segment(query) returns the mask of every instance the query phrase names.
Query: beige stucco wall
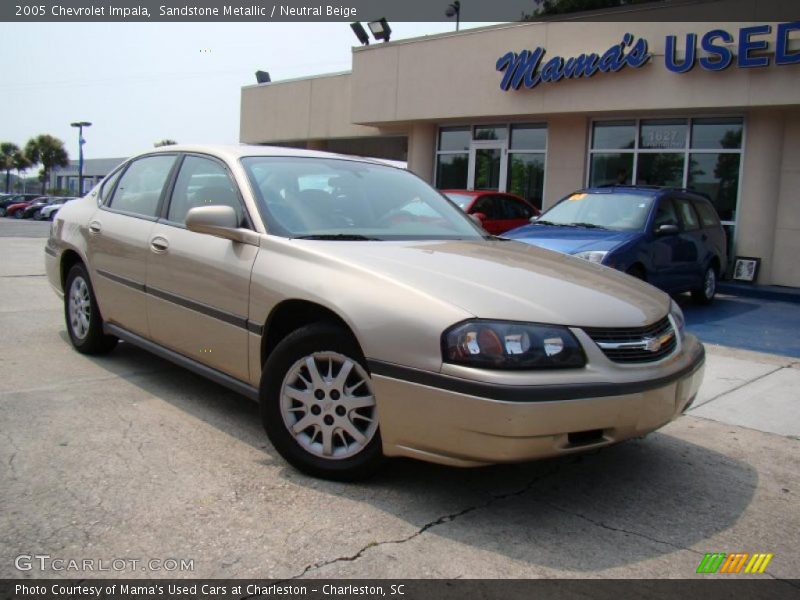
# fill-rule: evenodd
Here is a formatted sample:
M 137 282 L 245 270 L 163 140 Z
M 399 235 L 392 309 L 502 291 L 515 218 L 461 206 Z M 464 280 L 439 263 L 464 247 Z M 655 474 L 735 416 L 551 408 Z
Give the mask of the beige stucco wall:
M 774 231 L 774 243 L 771 276 L 771 282 L 778 285 L 800 286 L 800 111 L 793 111 L 785 115 L 783 126 L 783 143 L 779 174 L 780 180 L 776 216 L 776 227 Z M 761 232 L 769 238 L 770 232 Z
M 335 75 L 243 87 L 241 95 L 240 141 L 244 143 L 263 143 L 294 140 L 363 137 L 380 135 L 380 129 L 353 124 L 351 118 L 351 87 L 349 74 Z

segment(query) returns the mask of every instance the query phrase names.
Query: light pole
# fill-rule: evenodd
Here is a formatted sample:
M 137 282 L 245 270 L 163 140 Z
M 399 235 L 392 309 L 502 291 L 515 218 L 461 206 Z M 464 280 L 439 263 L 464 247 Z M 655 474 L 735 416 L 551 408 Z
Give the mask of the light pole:
M 79 171 L 78 192 L 78 196 L 83 196 L 83 146 L 85 142 L 83 138 L 82 131 L 83 127 L 89 127 L 93 124 L 92 123 L 85 121 L 71 123 L 71 126 L 78 128 L 79 132 Z
M 447 17 L 452 18 L 454 15 L 456 18 L 456 31 L 459 32 L 460 20 L 460 9 L 461 5 L 459 0 L 455 0 L 452 4 L 448 5 L 445 13 Z

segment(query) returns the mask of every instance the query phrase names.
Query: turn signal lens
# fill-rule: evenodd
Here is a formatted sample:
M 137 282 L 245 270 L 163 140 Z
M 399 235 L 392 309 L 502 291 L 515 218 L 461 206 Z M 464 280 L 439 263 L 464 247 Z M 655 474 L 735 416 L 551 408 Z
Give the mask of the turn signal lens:
M 472 320 L 455 325 L 444 333 L 442 338 L 443 358 L 445 362 L 483 368 L 523 370 L 537 369 L 580 368 L 586 364 L 584 353 L 578 341 L 568 328 L 561 326 L 502 321 Z

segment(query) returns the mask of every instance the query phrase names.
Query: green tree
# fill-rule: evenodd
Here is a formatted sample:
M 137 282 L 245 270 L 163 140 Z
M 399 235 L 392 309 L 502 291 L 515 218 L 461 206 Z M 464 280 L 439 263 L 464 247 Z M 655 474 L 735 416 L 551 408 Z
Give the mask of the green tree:
M 159 147 L 167 146 L 172 145 L 176 145 L 178 142 L 174 140 L 170 139 L 163 139 L 159 141 L 154 143 L 154 147 L 158 148 Z
M 46 192 L 47 183 L 49 174 L 52 168 L 57 167 L 65 167 L 69 165 L 69 158 L 62 141 L 57 138 L 46 134 L 42 134 L 28 141 L 25 148 L 25 157 L 33 164 L 41 164 L 42 193 Z
M 21 175 L 22 171 L 27 170 L 31 166 L 30 162 L 24 153 L 24 152 L 18 149 L 13 155 L 11 160 L 12 166 L 17 172 L 17 186 L 19 187 L 22 177 Z
M 533 20 L 542 16 L 564 14 L 575 12 L 598 10 L 652 2 L 662 2 L 665 0 L 533 0 L 536 7 L 532 14 L 522 16 L 524 20 Z
M 13 168 L 13 157 L 15 153 L 19 152 L 19 147 L 15 144 L 8 142 L 2 142 L 0 145 L 0 168 L 6 171 L 5 184 L 5 191 L 9 193 L 10 187 L 10 173 Z

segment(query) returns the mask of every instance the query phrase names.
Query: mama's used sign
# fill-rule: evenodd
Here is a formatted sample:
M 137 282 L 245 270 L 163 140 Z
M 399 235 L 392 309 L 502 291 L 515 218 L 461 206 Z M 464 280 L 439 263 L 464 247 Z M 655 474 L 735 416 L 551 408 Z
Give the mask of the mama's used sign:
M 496 61 L 496 70 L 504 73 L 499 87 L 505 91 L 512 89 L 518 90 L 522 86 L 531 89 L 542 83 L 554 83 L 563 79 L 590 78 L 598 72 L 616 72 L 626 68 L 636 69 L 646 64 L 653 56 L 648 50 L 648 41 L 626 32 L 620 42 L 610 47 L 603 54 L 591 53 L 568 58 L 557 56 L 545 60 L 546 51 L 543 47 L 518 52 L 508 51 Z M 664 60 L 666 69 L 676 73 L 685 73 L 691 70 L 698 64 L 704 69 L 714 71 L 726 69 L 735 61 L 738 68 L 764 67 L 770 65 L 770 57 L 762 54 L 768 47 L 768 40 L 751 38 L 772 34 L 771 24 L 739 28 L 737 39 L 724 29 L 714 29 L 704 34 L 700 40 L 701 56 L 697 49 L 698 37 L 695 33 L 687 34 L 683 41 L 683 55 L 681 60 L 676 55 L 679 42 L 676 35 L 666 35 Z M 774 60 L 776 65 L 800 64 L 800 52 L 789 52 L 789 34 L 793 31 L 800 31 L 800 22 L 780 23 L 776 29 Z

